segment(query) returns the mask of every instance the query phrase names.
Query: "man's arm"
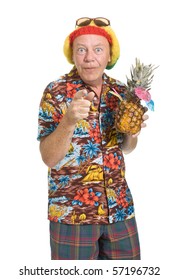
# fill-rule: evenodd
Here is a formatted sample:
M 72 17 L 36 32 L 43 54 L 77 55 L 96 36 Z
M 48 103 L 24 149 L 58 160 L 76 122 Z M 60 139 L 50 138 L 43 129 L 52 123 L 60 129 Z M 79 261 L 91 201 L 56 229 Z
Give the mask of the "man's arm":
M 62 120 L 54 132 L 47 136 L 42 138 L 40 142 L 40 150 L 42 158 L 44 162 L 47 166 L 51 168 L 55 166 L 59 161 L 63 159 L 67 152 L 69 148 L 75 127 L 75 125 L 70 125 L 68 122 L 66 117 L 64 116 Z
M 131 135 L 126 135 L 125 134 L 124 139 L 122 146 L 122 149 L 125 154 L 131 153 L 136 147 L 137 146 L 138 138 L 136 135 L 135 137 Z
M 44 162 L 48 167 L 52 168 L 60 161 L 64 158 L 69 149 L 74 130 L 75 130 L 75 126 L 78 121 L 87 117 L 90 109 L 91 100 L 92 100 L 94 96 L 94 92 L 90 92 L 86 97 L 87 92 L 86 90 L 82 90 L 77 92 L 73 100 L 68 108 L 66 113 L 63 117 L 60 123 L 55 130 L 51 134 L 47 136 L 42 138 L 40 142 L 40 150 L 42 158 Z
M 128 134 L 124 135 L 124 140 L 122 146 L 123 152 L 126 154 L 130 153 L 136 148 L 138 140 L 138 135 L 140 134 L 140 130 L 137 134 L 131 135 Z M 141 128 L 142 128 L 146 127 L 146 123 L 144 121 L 145 121 L 149 118 L 148 115 L 143 115 L 143 123 L 142 121 Z

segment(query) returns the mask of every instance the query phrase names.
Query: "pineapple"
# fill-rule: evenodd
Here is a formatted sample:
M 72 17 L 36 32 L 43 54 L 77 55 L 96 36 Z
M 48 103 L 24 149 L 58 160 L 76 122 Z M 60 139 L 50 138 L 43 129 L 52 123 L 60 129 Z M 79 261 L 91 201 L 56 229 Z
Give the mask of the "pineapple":
M 118 131 L 122 133 L 126 133 L 135 134 L 139 132 L 141 128 L 142 118 L 142 117 L 146 110 L 145 109 L 139 102 L 140 101 L 127 101 L 123 100 L 120 105 L 118 110 L 118 114 L 116 116 L 115 124 Z
M 149 92 L 151 83 L 153 78 L 153 72 L 155 68 L 151 65 L 145 65 L 140 63 L 139 59 L 136 58 L 136 63 L 134 67 L 132 64 L 131 71 L 131 80 L 127 76 L 127 81 L 125 99 L 124 99 L 117 93 L 115 89 L 112 89 L 115 91 L 109 91 L 114 95 L 121 99 L 116 115 L 116 119 L 115 123 L 117 130 L 123 133 L 135 134 L 139 132 L 141 128 L 141 125 L 143 121 L 143 114 L 148 110 L 147 107 L 153 110 L 154 104 L 152 100 L 151 101 L 151 96 Z M 141 104 L 141 99 L 146 101 L 147 108 Z

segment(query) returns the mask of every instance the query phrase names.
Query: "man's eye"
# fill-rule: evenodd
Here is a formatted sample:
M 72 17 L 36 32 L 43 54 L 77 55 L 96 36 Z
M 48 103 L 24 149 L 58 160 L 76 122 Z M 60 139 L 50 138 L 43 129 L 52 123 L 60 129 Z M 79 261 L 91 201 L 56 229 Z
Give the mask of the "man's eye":
M 98 53 L 102 52 L 102 48 L 97 48 L 96 47 L 95 52 Z
M 81 54 L 86 52 L 86 49 L 84 48 L 78 48 L 77 52 Z

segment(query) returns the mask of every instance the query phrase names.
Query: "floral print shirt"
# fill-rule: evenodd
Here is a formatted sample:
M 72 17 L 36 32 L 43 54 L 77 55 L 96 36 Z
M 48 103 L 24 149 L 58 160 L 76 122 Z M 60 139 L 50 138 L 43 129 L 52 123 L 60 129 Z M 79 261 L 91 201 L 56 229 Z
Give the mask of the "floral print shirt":
M 104 72 L 102 91 L 99 99 L 96 93 L 91 105 L 89 115 L 87 119 L 80 120 L 76 125 L 70 145 L 69 149 L 65 157 L 54 167 L 48 169 L 49 203 L 49 220 L 67 224 L 109 224 L 128 219 L 134 216 L 134 211 L 133 200 L 125 178 L 125 165 L 122 150 L 123 135 L 116 131 L 114 123 L 115 119 L 116 110 L 119 99 L 111 94 L 110 90 L 114 88 L 120 95 L 124 97 L 125 86 L 118 81 L 109 77 Z M 39 110 L 38 140 L 54 131 L 60 122 L 77 91 L 83 88 L 87 88 L 91 91 L 81 79 L 74 67 L 70 73 L 63 76 L 48 85 L 45 90 L 42 97 Z

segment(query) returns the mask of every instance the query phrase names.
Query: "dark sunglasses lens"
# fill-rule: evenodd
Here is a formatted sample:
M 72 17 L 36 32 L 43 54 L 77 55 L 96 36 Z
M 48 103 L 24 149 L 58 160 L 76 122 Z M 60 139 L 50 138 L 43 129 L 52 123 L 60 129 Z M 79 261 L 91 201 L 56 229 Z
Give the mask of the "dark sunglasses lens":
M 86 18 L 80 18 L 82 19 L 78 19 L 76 22 L 76 25 L 79 26 L 86 26 L 90 24 L 91 20 L 92 19 Z
M 92 19 L 91 18 L 83 17 L 84 18 L 79 18 L 76 22 L 76 26 L 86 26 L 90 24 L 92 20 L 94 21 L 95 25 L 100 26 L 106 26 L 110 25 L 110 21 L 108 19 L 100 17 Z
M 104 18 L 95 18 L 94 21 L 97 26 L 106 26 L 110 25 L 110 24 L 109 20 L 108 20 Z

